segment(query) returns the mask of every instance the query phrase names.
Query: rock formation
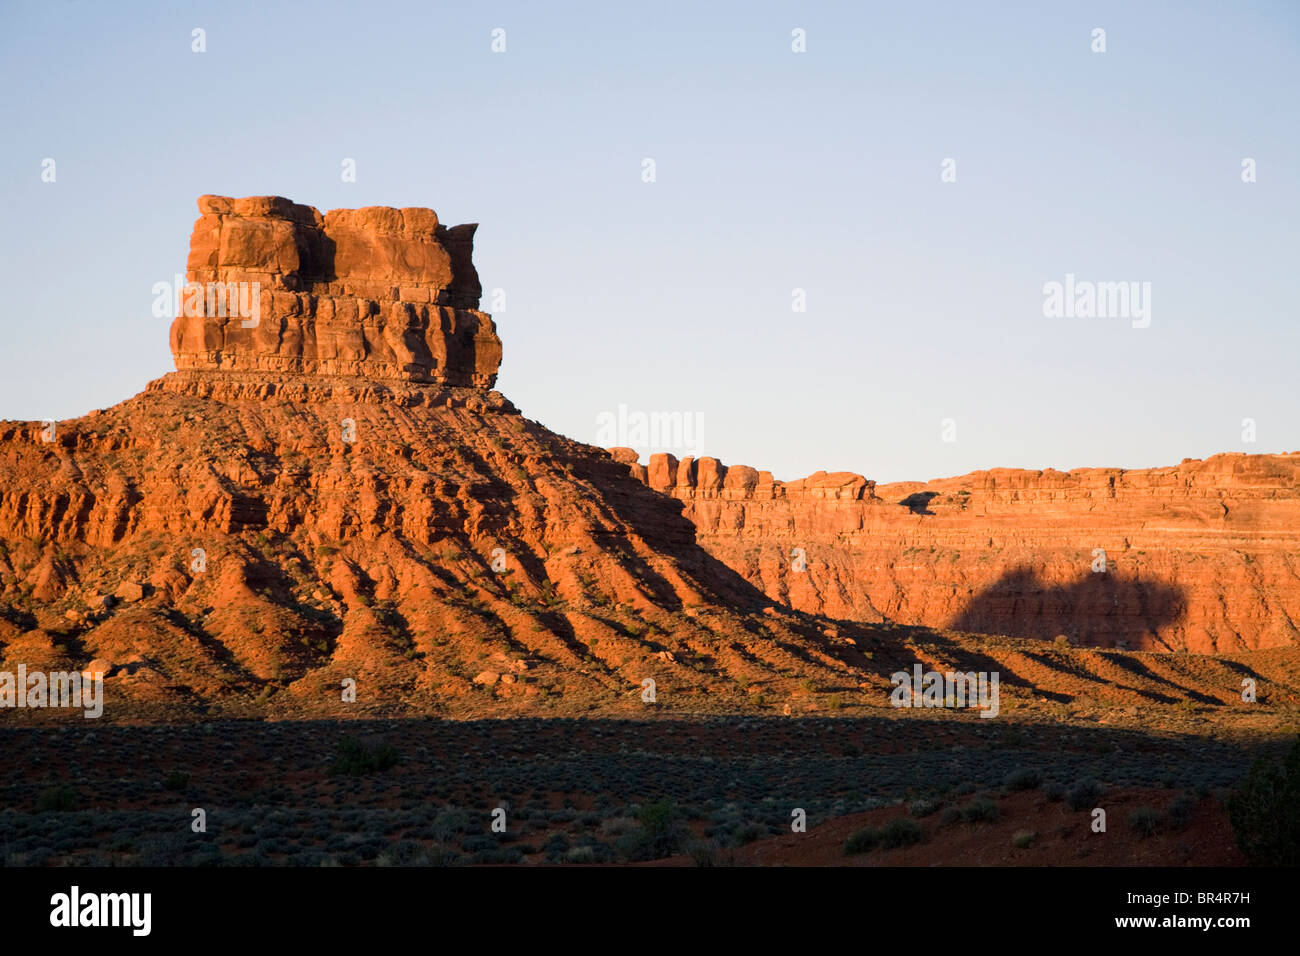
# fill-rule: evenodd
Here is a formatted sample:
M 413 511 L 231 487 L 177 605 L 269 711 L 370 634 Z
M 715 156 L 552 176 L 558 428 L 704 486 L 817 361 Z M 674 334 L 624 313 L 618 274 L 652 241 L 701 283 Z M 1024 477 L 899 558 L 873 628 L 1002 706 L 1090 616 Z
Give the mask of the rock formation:
M 278 197 L 231 198 L 204 195 L 191 240 L 186 288 L 170 336 L 177 370 L 296 372 L 489 388 L 495 383 L 502 348 L 490 317 L 477 309 L 482 289 L 471 259 L 475 224 L 446 228 L 431 209 L 371 207 L 325 213 Z
M 803 713 L 820 709 L 890 708 L 891 673 L 916 662 L 981 670 L 992 659 L 1002 673 L 1006 706 L 1087 694 L 1134 706 L 1185 694 L 1237 713 L 1241 672 L 1257 676 L 1262 700 L 1293 708 L 1297 656 L 1203 662 L 1189 675 L 1173 655 L 1144 658 L 1141 674 L 1038 642 L 982 639 L 871 622 L 955 604 L 957 574 L 973 582 L 995 578 L 991 539 L 1029 555 L 1118 546 L 1121 569 L 1145 540 L 1184 528 L 1205 549 L 1263 540 L 1296 497 L 1290 462 L 1241 471 L 1238 491 L 1220 502 L 1218 475 L 1142 479 L 1067 476 L 1026 482 L 1001 477 L 927 490 L 877 488 L 860 476 L 840 473 L 781 484 L 769 474 L 705 458 L 640 466 L 626 449 L 611 454 L 546 431 L 491 388 L 501 352 L 490 318 L 479 311 L 469 227 L 443 228 L 429 209 L 317 211 L 278 198 L 204 198 L 192 241 L 187 292 L 171 333 L 177 368 L 122 404 L 55 424 L 0 421 L 0 668 L 105 673 L 104 719 L 171 721 L 222 715 L 287 718 L 428 714 L 451 717 L 522 714 Z M 1251 544 L 1268 600 L 1287 601 L 1283 568 Z M 47 710 L 0 708 L 0 722 L 83 719 Z M 810 571 L 790 576 L 783 567 L 800 548 Z M 834 620 L 781 604 L 822 609 L 856 620 Z M 991 610 L 972 625 L 1017 620 Z M 1080 509 L 1091 496 L 1096 520 Z
M 171 327 L 176 369 L 127 402 L 46 429 L 40 422 L 0 422 L 0 667 L 105 668 L 110 716 L 174 717 L 187 712 L 341 715 L 611 709 L 644 710 L 642 680 L 653 679 L 662 708 L 691 708 L 714 699 L 746 699 L 745 685 L 776 688 L 809 679 L 854 686 L 870 677 L 848 630 L 828 638 L 825 622 L 778 607 L 698 547 L 679 507 L 633 480 L 604 451 L 566 439 L 526 419 L 492 385 L 501 351 L 490 317 L 476 310 L 480 287 L 471 256 L 472 226 L 444 229 L 427 209 L 316 210 L 277 198 L 204 198 L 192 239 L 188 280 L 199 290 L 211 283 L 260 284 L 260 316 L 220 315 L 195 293 L 196 315 L 182 313 Z M 341 681 L 357 680 L 357 704 L 341 701 Z
M 1209 652 L 1296 645 L 1300 634 L 1300 452 L 1283 455 L 1226 454 L 1156 469 L 989 470 L 940 481 L 878 485 L 857 474 L 823 473 L 785 484 L 751 468 L 654 454 L 646 466 L 633 465 L 633 474 L 656 490 L 680 500 L 704 547 L 774 599 L 800 609 L 863 621 L 888 619 L 911 624 L 1039 638 L 1100 646 Z

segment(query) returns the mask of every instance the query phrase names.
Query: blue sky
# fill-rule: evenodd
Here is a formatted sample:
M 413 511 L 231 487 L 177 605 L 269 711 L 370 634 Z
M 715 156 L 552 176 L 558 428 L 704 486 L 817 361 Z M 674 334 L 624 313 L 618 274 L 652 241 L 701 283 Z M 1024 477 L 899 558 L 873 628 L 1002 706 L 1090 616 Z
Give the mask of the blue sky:
M 182 270 L 199 194 L 282 195 L 320 208 L 430 205 L 445 223 L 479 221 L 476 260 L 485 289 L 504 289 L 507 308 L 494 312 L 506 348 L 499 386 L 527 416 L 578 439 L 596 441 L 600 416 L 618 409 L 696 415 L 703 453 L 795 478 L 819 469 L 859 471 L 880 481 L 941 477 L 987 467 L 1154 466 L 1225 451 L 1300 450 L 1300 240 L 1300 7 L 1293 3 L 891 4 L 726 3 L 582 4 L 233 3 L 4 3 L 0 8 L 0 276 L 7 301 L 0 324 L 0 419 L 67 418 L 126 399 L 172 368 L 164 321 L 151 316 L 152 285 Z M 1151 326 L 1142 329 L 1123 318 L 1045 318 L 1043 283 L 1079 279 L 1151 283 Z M 1091 52 L 1093 28 L 1106 29 L 1106 53 Z M 193 28 L 206 30 L 206 53 L 191 52 Z M 807 52 L 791 51 L 792 29 L 806 30 Z M 1255 159 L 1257 182 L 1242 183 L 1241 161 Z M 343 159 L 356 159 L 356 183 L 340 180 Z M 956 160 L 956 182 L 940 182 L 943 159 Z M 506 52 L 492 53 L 492 29 L 505 29 Z M 56 160 L 56 182 L 41 182 L 43 159 Z M 1257 442 L 1242 442 L 1242 419 L 1255 420 Z M 806 312 L 792 311 L 793 289 L 806 290 Z M 655 182 L 642 182 L 643 159 L 655 160 Z M 943 441 L 943 420 L 953 419 L 956 441 Z

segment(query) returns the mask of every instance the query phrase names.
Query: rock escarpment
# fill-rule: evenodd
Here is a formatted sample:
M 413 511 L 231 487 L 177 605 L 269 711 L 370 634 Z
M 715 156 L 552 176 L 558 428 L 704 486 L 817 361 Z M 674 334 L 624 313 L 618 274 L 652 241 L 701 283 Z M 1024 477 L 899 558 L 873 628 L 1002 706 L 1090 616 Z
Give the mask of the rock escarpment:
M 1281 455 L 1225 454 L 1156 469 L 992 470 L 926 483 L 874 484 L 858 474 L 820 474 L 786 484 L 752 468 L 657 455 L 631 471 L 652 488 L 680 500 L 704 547 L 773 598 L 796 608 L 868 622 L 884 617 L 904 623 L 1048 639 L 1064 634 L 1074 644 L 1208 652 L 1295 645 L 1300 635 L 1300 453 Z

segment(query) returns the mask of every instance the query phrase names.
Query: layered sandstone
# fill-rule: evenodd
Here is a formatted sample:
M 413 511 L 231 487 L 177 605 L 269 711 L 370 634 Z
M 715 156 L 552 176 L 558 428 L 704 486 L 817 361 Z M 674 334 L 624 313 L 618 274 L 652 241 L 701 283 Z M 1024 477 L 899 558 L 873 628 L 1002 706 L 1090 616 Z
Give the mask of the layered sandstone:
M 1080 551 L 1142 533 L 1157 541 L 1196 534 L 1217 557 L 1240 541 L 1268 601 L 1293 608 L 1292 580 L 1273 559 L 1295 500 L 1295 459 L 1235 466 L 1235 492 L 1221 502 L 1222 467 L 1147 478 L 996 474 L 951 485 L 878 488 L 858 474 L 819 474 L 795 483 L 707 458 L 636 465 L 634 452 L 607 453 L 548 431 L 490 388 L 501 352 L 490 319 L 478 311 L 468 226 L 445 231 L 427 209 L 318 212 L 277 198 L 205 199 L 192 242 L 191 283 L 259 283 L 258 316 L 183 311 L 172 329 L 177 368 L 130 400 L 67 422 L 0 422 L 0 669 L 83 670 L 105 673 L 105 718 L 129 720 L 224 714 L 272 717 L 620 713 L 804 713 L 820 709 L 890 708 L 891 673 L 921 660 L 937 668 L 999 669 L 1009 704 L 1084 699 L 1135 707 L 1187 698 L 1236 712 L 1243 671 L 1259 677 L 1260 699 L 1277 720 L 1293 713 L 1298 656 L 1271 651 L 1184 666 L 1181 656 L 1066 651 L 1051 644 L 863 623 L 912 617 L 1015 630 L 1030 618 L 992 591 L 983 616 L 937 613 L 959 604 L 957 580 L 1025 583 L 984 566 L 1002 552 L 1077 563 Z M 58 719 L 44 711 L 0 709 L 0 720 Z M 1133 620 L 1150 618 L 1150 589 L 1141 589 Z M 1132 536 L 1121 569 L 1146 538 Z M 346 681 L 355 681 L 356 700 L 341 699 Z M 1226 611 L 1244 622 L 1227 590 Z
M 678 506 L 635 481 L 601 450 L 569 440 L 527 420 L 491 385 L 501 352 L 489 317 L 475 310 L 480 286 L 470 259 L 473 226 L 444 229 L 429 209 L 342 210 L 325 214 L 280 198 L 204 199 L 191 243 L 190 282 L 259 282 L 262 312 L 251 329 L 240 315 L 182 314 L 172 328 L 177 368 L 118 406 L 54 424 L 0 421 L 0 669 L 104 670 L 108 715 L 169 719 L 181 712 L 300 715 L 445 714 L 643 709 L 642 680 L 653 679 L 662 708 L 687 710 L 811 680 L 834 687 L 867 681 L 867 634 L 780 608 L 701 549 Z M 356 703 L 341 701 L 340 686 L 357 681 Z M 0 711 L 0 719 L 27 719 L 29 712 Z
M 481 287 L 471 258 L 476 225 L 443 226 L 432 209 L 372 207 L 326 212 L 278 197 L 230 198 L 204 195 L 191 238 L 186 290 L 170 333 L 177 370 L 288 372 L 491 388 L 501 360 L 501 344 L 490 316 L 478 310 Z
M 859 475 L 819 473 L 797 482 L 780 482 L 754 468 L 656 455 L 631 470 L 652 488 L 682 501 L 703 546 L 773 598 L 797 608 L 869 622 L 885 617 L 903 623 L 1049 639 L 1064 635 L 1075 644 L 1207 652 L 1294 645 L 1300 636 L 1300 453 L 1284 455 L 1226 454 L 1157 469 L 992 470 L 926 483 L 876 484 Z

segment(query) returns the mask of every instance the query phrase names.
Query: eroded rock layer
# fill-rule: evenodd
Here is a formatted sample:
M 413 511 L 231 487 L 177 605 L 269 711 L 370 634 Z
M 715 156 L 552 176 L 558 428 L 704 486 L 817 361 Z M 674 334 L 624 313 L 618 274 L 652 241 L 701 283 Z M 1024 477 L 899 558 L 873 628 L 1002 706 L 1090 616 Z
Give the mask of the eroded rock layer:
M 817 474 L 797 482 L 782 482 L 751 468 L 657 454 L 640 466 L 620 448 L 614 454 L 650 487 L 682 501 L 704 547 L 774 599 L 800 609 L 868 622 L 883 616 L 903 623 L 1048 639 L 1063 635 L 1075 644 L 1207 652 L 1295 645 L 1300 636 L 1300 454 L 1272 455 L 1225 454 L 1156 469 L 990 470 L 932 482 L 879 485 L 853 473 Z
M 445 231 L 425 209 L 319 212 L 278 198 L 204 199 L 191 250 L 190 283 L 234 285 L 240 309 L 183 308 L 172 330 L 177 369 L 117 406 L 58 423 L 0 422 L 0 670 L 103 674 L 105 719 L 166 721 L 203 716 L 318 717 L 760 713 L 771 716 L 869 708 L 893 715 L 891 675 L 912 665 L 1001 672 L 1004 712 L 1077 702 L 1086 713 L 1124 707 L 1135 721 L 1176 700 L 1194 700 L 1232 721 L 1293 720 L 1300 658 L 1292 649 L 1210 659 L 1071 649 L 1019 638 L 986 638 L 876 621 L 952 618 L 961 580 L 996 582 L 1017 552 L 1070 567 L 1093 547 L 1115 548 L 1114 566 L 1127 573 L 1145 541 L 1198 541 L 1219 556 L 1239 542 L 1269 602 L 1257 622 L 1294 597 L 1275 554 L 1295 502 L 1295 459 L 1251 459 L 1225 499 L 1222 474 L 1189 466 L 1165 476 L 975 476 L 923 488 L 878 488 L 857 474 L 839 473 L 790 482 L 709 459 L 649 464 L 566 439 L 525 418 L 491 385 L 501 353 L 490 319 L 478 311 L 468 226 Z M 998 598 L 961 622 L 1015 630 L 1030 617 Z M 0 721 L 82 720 L 81 713 L 3 706 Z M 1128 618 L 1162 635 L 1144 579 Z M 256 284 L 259 313 L 245 317 L 239 286 Z M 1259 682 L 1259 705 L 1241 702 L 1242 674 Z M 1225 597 L 1231 622 L 1249 618 Z M 1134 563 L 1144 576 L 1165 568 Z
M 445 228 L 431 209 L 372 207 L 322 213 L 279 197 L 231 198 L 205 195 L 191 238 L 186 285 L 170 335 L 176 368 L 338 375 L 491 388 L 501 360 L 501 344 L 490 316 L 478 310 L 481 287 L 471 259 L 475 224 Z

